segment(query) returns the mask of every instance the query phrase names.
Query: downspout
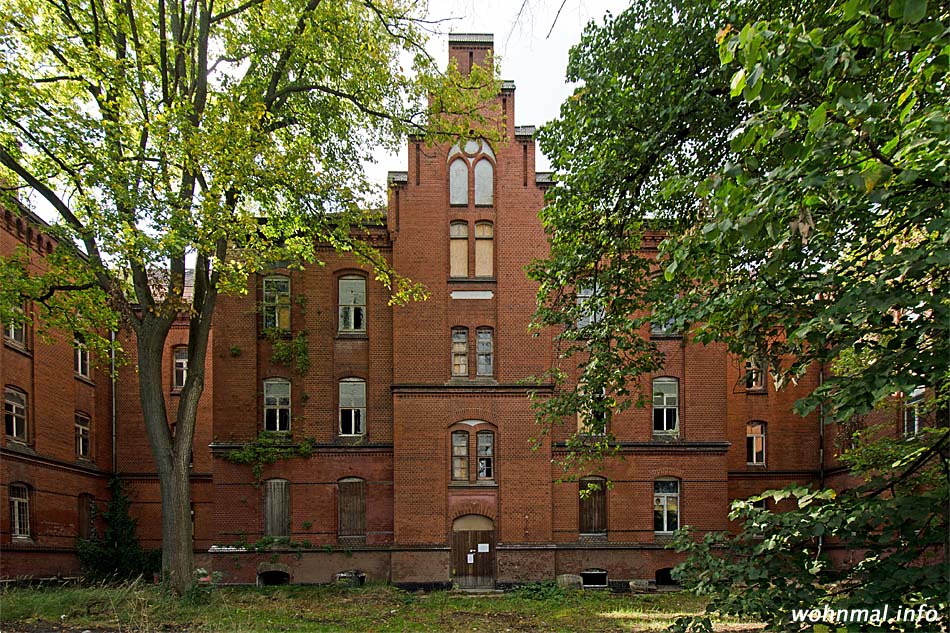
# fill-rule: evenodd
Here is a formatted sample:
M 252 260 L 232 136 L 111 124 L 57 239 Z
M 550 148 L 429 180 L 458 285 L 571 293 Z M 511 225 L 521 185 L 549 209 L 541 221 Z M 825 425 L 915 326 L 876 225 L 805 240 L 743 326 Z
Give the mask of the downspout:
M 116 354 L 115 349 L 116 333 L 113 329 L 110 333 L 110 366 L 111 388 L 111 426 L 112 442 L 111 446 L 112 468 L 113 477 L 116 476 L 117 464 L 117 405 L 116 388 L 117 384 L 116 371 Z
M 824 402 L 822 397 L 819 403 L 819 488 L 823 489 L 825 485 L 825 423 Z M 819 389 L 823 384 L 823 380 L 825 368 L 823 361 L 819 363 Z

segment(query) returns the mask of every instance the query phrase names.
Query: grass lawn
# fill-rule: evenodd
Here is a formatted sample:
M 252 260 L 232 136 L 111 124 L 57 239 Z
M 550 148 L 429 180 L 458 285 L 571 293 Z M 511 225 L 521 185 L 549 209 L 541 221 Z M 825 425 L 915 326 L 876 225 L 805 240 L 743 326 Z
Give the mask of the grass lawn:
M 48 631 L 197 632 L 242 633 L 246 632 L 387 631 L 475 631 L 492 632 L 559 631 L 661 631 L 680 615 L 701 612 L 705 601 L 684 592 L 643 595 L 615 594 L 604 591 L 562 591 L 550 585 L 538 585 L 496 596 L 477 597 L 446 592 L 408 593 L 387 585 L 369 585 L 358 589 L 337 586 L 221 587 L 192 599 L 176 600 L 158 588 L 137 582 L 115 587 L 10 588 L 0 593 L 0 627 L 4 633 L 36 633 Z M 732 620 L 720 620 L 716 631 L 757 631 L 758 625 Z

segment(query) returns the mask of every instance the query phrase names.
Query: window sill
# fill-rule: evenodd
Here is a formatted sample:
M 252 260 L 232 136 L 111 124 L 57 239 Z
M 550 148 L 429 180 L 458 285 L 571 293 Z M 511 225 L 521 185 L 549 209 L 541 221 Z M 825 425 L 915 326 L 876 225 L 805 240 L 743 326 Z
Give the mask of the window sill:
M 494 284 L 498 282 L 493 275 L 492 277 L 451 277 L 447 278 L 447 282 L 451 284 Z
M 678 340 L 683 338 L 683 334 L 673 333 L 657 333 L 651 332 L 650 336 L 651 340 Z
M 677 441 L 681 438 L 680 437 L 678 431 L 662 432 L 656 432 L 655 430 L 652 436 L 652 441 L 657 442 L 663 442 L 667 443 Z
M 493 377 L 481 376 L 474 378 L 455 376 L 445 383 L 448 386 L 468 386 L 472 387 L 489 386 L 496 386 L 500 383 Z
M 22 345 L 12 339 L 4 338 L 3 341 L 4 346 L 16 352 L 28 357 L 32 357 L 32 352 L 24 345 Z
M 338 340 L 367 340 L 369 335 L 364 331 L 356 331 L 350 332 L 338 332 L 335 337 Z
M 495 481 L 484 481 L 470 482 L 454 480 L 450 482 L 449 487 L 452 488 L 468 489 L 477 488 L 489 488 L 491 489 L 498 488 L 498 483 Z
M 172 388 L 170 392 L 170 395 L 175 396 L 180 396 L 182 391 L 182 387 L 175 387 L 177 388 Z
M 94 381 L 90 377 L 82 375 L 83 374 L 74 373 L 74 377 L 75 379 L 94 387 L 95 385 Z
M 749 468 L 757 470 L 766 470 L 766 464 L 764 463 L 751 463 L 747 462 L 747 468 Z
M 769 395 L 765 388 L 747 388 L 745 391 L 746 395 L 759 396 Z
M 654 532 L 654 542 L 659 543 L 671 543 L 674 536 L 674 532 Z
M 31 455 L 37 455 L 36 451 L 24 440 L 13 436 L 7 436 L 7 442 L 4 448 L 11 451 Z

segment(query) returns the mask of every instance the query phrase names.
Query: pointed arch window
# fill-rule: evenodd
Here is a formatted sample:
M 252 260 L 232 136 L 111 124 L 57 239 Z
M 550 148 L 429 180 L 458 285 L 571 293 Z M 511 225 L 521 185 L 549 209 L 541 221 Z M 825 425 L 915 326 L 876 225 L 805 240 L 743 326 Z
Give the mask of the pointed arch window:
M 451 163 L 449 168 L 450 186 L 450 204 L 455 205 L 467 205 L 468 201 L 469 181 L 468 183 L 469 174 L 468 163 L 462 158 L 458 158 Z
M 477 161 L 474 168 L 474 197 L 475 205 L 480 206 L 491 206 L 493 202 L 494 174 L 494 167 L 488 159 L 483 158 Z

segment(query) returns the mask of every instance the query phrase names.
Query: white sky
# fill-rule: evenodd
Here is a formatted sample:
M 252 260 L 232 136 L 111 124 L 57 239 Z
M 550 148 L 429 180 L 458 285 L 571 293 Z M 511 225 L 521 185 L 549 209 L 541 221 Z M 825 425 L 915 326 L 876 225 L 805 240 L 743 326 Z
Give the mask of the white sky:
M 429 0 L 429 19 L 448 19 L 438 26 L 443 32 L 478 33 L 493 33 L 495 55 L 500 58 L 501 79 L 514 81 L 516 88 L 515 125 L 539 125 L 557 117 L 560 105 L 574 89 L 564 81 L 569 48 L 579 41 L 585 25 L 592 20 L 602 22 L 606 11 L 617 15 L 628 7 L 630 0 Z M 367 166 L 367 173 L 374 182 L 385 185 L 386 172 L 407 170 L 408 153 L 405 148 L 399 155 L 379 155 L 377 164 Z M 427 49 L 439 63 L 446 64 L 448 59 L 448 35 L 433 36 Z M 536 164 L 537 171 L 549 170 L 549 161 L 539 151 Z

